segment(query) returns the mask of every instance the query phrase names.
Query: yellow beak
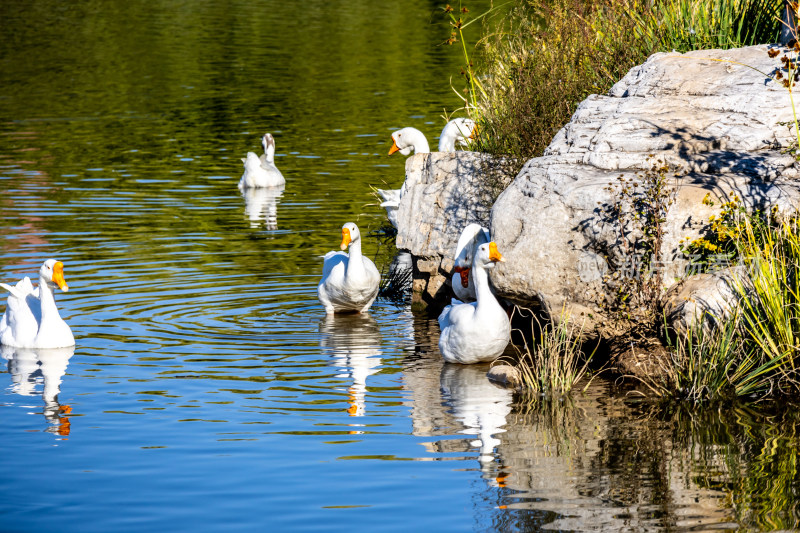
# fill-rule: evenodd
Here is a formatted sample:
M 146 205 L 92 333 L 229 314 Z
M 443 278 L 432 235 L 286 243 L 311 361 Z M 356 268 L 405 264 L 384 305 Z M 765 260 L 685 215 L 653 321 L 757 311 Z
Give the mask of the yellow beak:
M 345 250 L 348 246 L 352 240 L 349 229 L 343 227 L 342 232 L 342 241 L 340 246 L 341 250 Z
M 399 151 L 400 150 L 397 146 L 396 141 L 395 142 L 393 138 L 393 144 L 389 151 L 388 155 L 392 155 L 394 153 Z
M 57 284 L 62 291 L 67 292 L 69 289 L 64 279 L 63 270 L 63 262 L 57 261 L 54 266 L 53 271 L 52 281 Z
M 492 241 L 489 245 L 489 252 L 490 250 L 489 257 L 491 261 L 498 262 L 505 262 L 505 260 L 498 250 L 496 243 Z

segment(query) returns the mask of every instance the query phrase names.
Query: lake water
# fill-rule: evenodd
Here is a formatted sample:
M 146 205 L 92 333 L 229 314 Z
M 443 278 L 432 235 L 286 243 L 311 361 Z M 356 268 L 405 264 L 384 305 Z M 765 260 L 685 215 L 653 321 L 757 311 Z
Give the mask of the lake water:
M 355 221 L 366 235 L 386 221 L 369 186 L 401 185 L 404 159 L 387 155 L 392 130 L 416 126 L 435 144 L 444 111 L 458 108 L 460 49 L 441 45 L 450 34 L 437 2 L 179 1 L 4 2 L 0 8 L 0 281 L 32 277 L 50 256 L 63 261 L 70 292 L 57 294 L 58 305 L 77 338 L 74 350 L 42 351 L 3 349 L 0 382 L 0 531 L 21 531 L 526 531 L 547 530 L 640 531 L 790 529 L 799 525 L 798 409 L 776 406 L 689 410 L 678 406 L 654 407 L 600 379 L 570 400 L 537 404 L 488 383 L 485 368 L 442 364 L 435 319 L 413 314 L 405 304 L 379 299 L 368 316 L 326 317 L 316 297 L 323 253 L 338 248 L 342 223 Z M 246 151 L 260 151 L 259 138 L 269 130 L 276 137 L 277 162 L 288 182 L 283 192 L 242 194 L 236 189 Z M 383 267 L 393 250 L 367 235 L 364 250 Z M 484 1 L 467 4 L 473 14 L 487 9 Z

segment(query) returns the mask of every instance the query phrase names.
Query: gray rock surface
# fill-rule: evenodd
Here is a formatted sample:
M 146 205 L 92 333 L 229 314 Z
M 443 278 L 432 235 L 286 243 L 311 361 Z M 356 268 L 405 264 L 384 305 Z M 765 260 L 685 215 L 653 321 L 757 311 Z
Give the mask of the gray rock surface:
M 396 247 L 411 253 L 414 259 L 413 302 L 427 305 L 436 302 L 448 302 L 452 294 L 449 286 L 457 242 L 463 228 L 473 222 L 488 227 L 491 207 L 495 198 L 511 180 L 502 172 L 503 161 L 484 154 L 472 152 L 432 152 L 412 155 L 406 161 L 405 192 L 398 205 Z
M 800 183 L 794 158 L 780 151 L 794 139 L 788 128 L 780 123 L 793 120 L 788 90 L 742 63 L 770 73 L 781 63 L 768 57 L 766 45 L 734 50 L 655 54 L 644 64 L 631 70 L 606 96 L 591 96 L 579 106 L 571 121 L 557 135 L 542 157 L 531 160 L 494 204 L 491 217 L 491 235 L 508 261 L 495 269 L 490 277 L 498 295 L 526 305 L 541 305 L 556 319 L 563 306 L 573 315 L 589 317 L 584 332 L 590 336 L 601 334 L 607 319 L 601 305 L 608 296 L 605 275 L 636 266 L 625 246 L 636 240 L 635 228 L 623 228 L 607 207 L 620 197 L 620 178 L 641 184 L 643 172 L 659 160 L 677 171 L 668 173 L 675 200 L 663 224 L 666 232 L 654 265 L 661 270 L 664 290 L 685 276 L 687 261 L 679 251 L 680 240 L 699 237 L 710 215 L 719 213 L 719 203 L 733 192 L 752 206 L 778 205 L 783 211 L 793 210 L 800 200 Z M 708 194 L 718 205 L 707 206 L 701 201 Z M 715 61 L 711 58 L 727 59 L 741 64 Z
M 701 326 L 705 334 L 709 333 L 726 318 L 729 317 L 743 293 L 749 291 L 745 266 L 733 266 L 712 272 L 690 276 L 671 287 L 662 297 L 662 304 L 665 317 L 672 330 L 685 339 L 690 329 Z

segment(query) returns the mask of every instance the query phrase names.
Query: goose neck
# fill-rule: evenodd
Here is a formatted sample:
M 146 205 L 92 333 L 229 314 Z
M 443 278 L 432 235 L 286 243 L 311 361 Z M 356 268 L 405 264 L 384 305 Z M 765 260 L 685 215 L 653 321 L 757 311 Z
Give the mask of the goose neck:
M 488 273 L 483 265 L 474 264 L 472 269 L 473 275 L 473 279 L 475 283 L 476 300 L 478 309 L 493 305 L 499 305 L 489 286 Z
M 356 239 L 350 243 L 348 251 L 347 273 L 345 274 L 349 277 L 360 275 L 364 270 L 363 258 L 360 239 Z
M 40 275 L 39 282 L 39 296 L 41 305 L 42 321 L 51 316 L 59 316 L 55 301 L 54 292 L 52 285 L 42 277 Z
M 443 134 L 439 139 L 439 143 L 438 150 L 441 152 L 455 152 L 455 137 L 447 134 Z

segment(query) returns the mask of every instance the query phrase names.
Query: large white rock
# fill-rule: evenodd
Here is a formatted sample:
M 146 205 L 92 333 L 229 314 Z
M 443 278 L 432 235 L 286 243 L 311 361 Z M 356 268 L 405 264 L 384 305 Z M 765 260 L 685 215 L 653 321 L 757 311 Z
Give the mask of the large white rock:
M 767 56 L 767 45 L 735 50 L 656 54 L 644 64 L 631 70 L 606 96 L 591 96 L 579 106 L 571 121 L 557 135 L 542 157 L 529 161 L 510 186 L 500 196 L 492 209 L 491 232 L 508 261 L 492 273 L 492 282 L 498 294 L 521 303 L 542 305 L 556 319 L 565 307 L 573 317 L 586 317 L 585 334 L 601 334 L 608 321 L 600 304 L 610 296 L 603 276 L 626 266 L 625 242 L 636 239 L 608 213 L 619 177 L 640 182 L 642 172 L 658 160 L 690 172 L 670 179 L 677 193 L 664 225 L 666 232 L 656 264 L 662 271 L 664 289 L 678 281 L 686 273 L 686 262 L 677 246 L 682 238 L 698 238 L 710 215 L 718 213 L 719 201 L 733 192 L 752 206 L 778 205 L 784 210 L 792 210 L 800 201 L 800 184 L 794 158 L 780 151 L 794 138 L 787 127 L 779 123 L 793 120 L 788 91 L 743 63 L 768 73 L 781 63 Z M 718 202 L 716 207 L 705 206 L 701 200 L 709 193 Z M 710 60 L 724 57 L 739 64 Z

